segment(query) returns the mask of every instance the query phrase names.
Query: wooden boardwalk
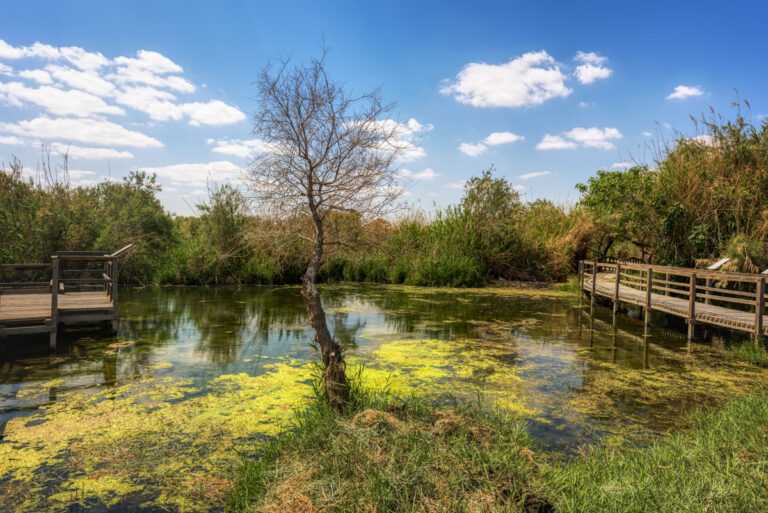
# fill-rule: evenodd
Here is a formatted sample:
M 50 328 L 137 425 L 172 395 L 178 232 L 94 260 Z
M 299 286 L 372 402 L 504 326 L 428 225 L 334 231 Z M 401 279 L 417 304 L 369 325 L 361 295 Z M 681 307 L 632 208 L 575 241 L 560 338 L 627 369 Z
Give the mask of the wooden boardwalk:
M 101 252 L 58 252 L 51 260 L 51 264 L 0 264 L 0 337 L 38 333 L 50 333 L 50 347 L 55 347 L 59 325 L 86 322 L 109 322 L 115 330 L 118 319 L 118 259 L 133 246 L 129 245 L 113 254 Z M 11 275 L 17 277 L 32 273 L 33 279 L 5 281 L 4 277 Z
M 612 299 L 614 306 L 614 322 L 619 303 L 624 302 L 642 307 L 645 311 L 644 319 L 646 327 L 650 324 L 650 311 L 659 311 L 685 319 L 688 324 L 688 338 L 693 339 L 695 324 L 703 324 L 717 326 L 753 334 L 757 343 L 761 336 L 767 335 L 768 319 L 765 315 L 766 287 L 764 275 L 724 272 L 650 265 L 622 262 L 597 262 L 587 260 L 580 262 L 579 283 L 581 291 L 589 292 L 592 306 L 596 296 Z

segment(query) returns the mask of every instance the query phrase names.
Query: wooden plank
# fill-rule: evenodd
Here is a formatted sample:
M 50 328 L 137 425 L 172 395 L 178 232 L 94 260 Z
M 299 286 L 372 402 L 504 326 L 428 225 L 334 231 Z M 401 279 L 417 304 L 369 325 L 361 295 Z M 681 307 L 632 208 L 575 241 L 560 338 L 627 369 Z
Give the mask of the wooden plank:
M 38 264 L 0 264 L 0 269 L 7 270 L 47 270 L 51 268 L 51 264 L 45 264 L 42 263 Z

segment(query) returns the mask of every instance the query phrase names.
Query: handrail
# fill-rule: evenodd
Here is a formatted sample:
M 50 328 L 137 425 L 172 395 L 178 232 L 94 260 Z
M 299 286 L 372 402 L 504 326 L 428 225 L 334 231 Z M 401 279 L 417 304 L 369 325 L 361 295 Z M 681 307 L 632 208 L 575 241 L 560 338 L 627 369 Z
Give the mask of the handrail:
M 580 291 L 591 290 L 590 306 L 594 304 L 596 293 L 614 300 L 614 317 L 618 301 L 629 301 L 644 308 L 646 329 L 650 322 L 650 311 L 654 309 L 684 317 L 689 326 L 688 333 L 689 339 L 693 337 L 693 325 L 702 322 L 753 332 L 756 340 L 763 335 L 763 318 L 766 300 L 766 275 L 643 264 L 636 264 L 625 262 L 606 262 L 582 259 L 579 263 L 579 277 Z M 723 282 L 730 287 L 713 287 L 713 281 Z M 754 314 L 754 322 L 744 319 L 744 313 Z M 595 289 L 598 280 L 602 283 L 600 292 Z M 587 276 L 591 277 L 591 284 L 584 283 Z M 624 287 L 625 293 L 620 293 L 620 287 Z
M 129 244 L 111 254 L 110 257 L 118 257 L 120 256 L 131 249 L 136 245 L 133 244 Z
M 621 263 L 622 270 L 632 270 L 645 271 L 649 268 L 653 268 L 654 272 L 662 274 L 675 274 L 681 276 L 690 277 L 693 273 L 699 278 L 706 278 L 719 279 L 725 281 L 745 281 L 755 283 L 765 277 L 758 274 L 736 272 L 710 271 L 705 269 L 683 268 L 671 266 L 625 263 Z M 607 267 L 613 269 L 618 264 L 609 262 L 603 262 L 592 260 L 584 260 L 583 262 L 588 265 L 596 264 L 600 267 Z

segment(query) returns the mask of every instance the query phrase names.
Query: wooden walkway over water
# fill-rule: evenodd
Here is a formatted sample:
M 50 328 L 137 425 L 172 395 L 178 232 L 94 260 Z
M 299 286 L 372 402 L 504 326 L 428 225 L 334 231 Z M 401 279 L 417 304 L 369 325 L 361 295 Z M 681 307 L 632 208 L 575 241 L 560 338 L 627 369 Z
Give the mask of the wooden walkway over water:
M 585 259 L 579 263 L 580 304 L 585 291 L 590 294 L 590 305 L 594 306 L 595 297 L 604 297 L 613 300 L 614 325 L 619 303 L 624 302 L 644 308 L 644 321 L 647 329 L 650 322 L 650 312 L 654 310 L 685 319 L 688 325 L 688 339 L 693 339 L 695 324 L 711 325 L 751 333 L 758 344 L 760 337 L 767 334 L 768 319 L 765 315 L 766 289 L 766 276 L 761 274 L 736 273 L 652 265 L 629 262 L 600 262 Z
M 87 251 L 62 251 L 51 257 L 51 264 L 0 264 L 0 338 L 10 335 L 21 335 L 39 333 L 50 333 L 50 346 L 55 347 L 59 325 L 74 323 L 109 322 L 115 330 L 118 319 L 118 286 L 119 258 L 131 249 L 131 244 L 114 253 Z

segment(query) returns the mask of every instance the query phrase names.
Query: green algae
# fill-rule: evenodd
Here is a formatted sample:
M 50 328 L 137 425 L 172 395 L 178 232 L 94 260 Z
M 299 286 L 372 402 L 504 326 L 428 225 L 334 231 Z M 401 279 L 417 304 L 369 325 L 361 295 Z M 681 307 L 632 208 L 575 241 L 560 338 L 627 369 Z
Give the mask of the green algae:
M 63 394 L 57 402 L 43 408 L 35 416 L 12 419 L 6 426 L 5 443 L 0 444 L 0 475 L 15 492 L 0 498 L 0 509 L 11 511 L 69 511 L 74 503 L 111 506 L 126 498 L 143 507 L 160 506 L 183 512 L 214 510 L 221 507 L 223 492 L 229 484 L 223 479 L 238 465 L 240 456 L 253 450 L 253 441 L 262 436 L 274 436 L 291 421 L 293 409 L 310 395 L 311 366 L 304 361 L 268 364 L 268 372 L 256 377 L 243 373 L 219 376 L 211 382 L 209 393 L 199 396 L 189 380 L 156 377 L 151 374 L 123 385 L 86 394 L 76 391 Z M 27 496 L 22 503 L 4 503 L 7 498 Z M 158 363 L 153 370 L 169 368 Z M 68 478 L 56 483 L 61 475 Z M 184 476 L 194 475 L 191 481 Z
M 217 291 L 175 290 L 128 292 L 122 306 L 123 330 L 118 339 L 73 341 L 66 354 L 30 358 L 21 368 L 40 368 L 14 395 L 15 401 L 40 405 L 34 415 L 13 417 L 6 425 L 0 449 L 0 511 L 62 511 L 106 508 L 205 511 L 220 509 L 233 469 L 257 447 L 257 442 L 289 427 L 295 409 L 311 397 L 312 353 L 307 347 L 311 337 L 299 288 L 264 288 L 213 296 Z M 527 420 L 532 432 L 546 448 L 573 449 L 586 441 L 610 445 L 673 428 L 685 412 L 768 384 L 768 370 L 741 362 L 717 349 L 696 345 L 689 348 L 661 332 L 648 345 L 631 324 L 615 332 L 599 318 L 586 328 L 569 292 L 541 289 L 435 289 L 403 286 L 354 286 L 346 284 L 322 287 L 334 335 L 346 343 L 349 366 L 363 365 L 362 378 L 370 387 L 387 387 L 397 394 L 416 394 L 431 398 L 474 398 L 480 393 L 493 404 Z M 168 294 L 168 302 L 146 300 Z

